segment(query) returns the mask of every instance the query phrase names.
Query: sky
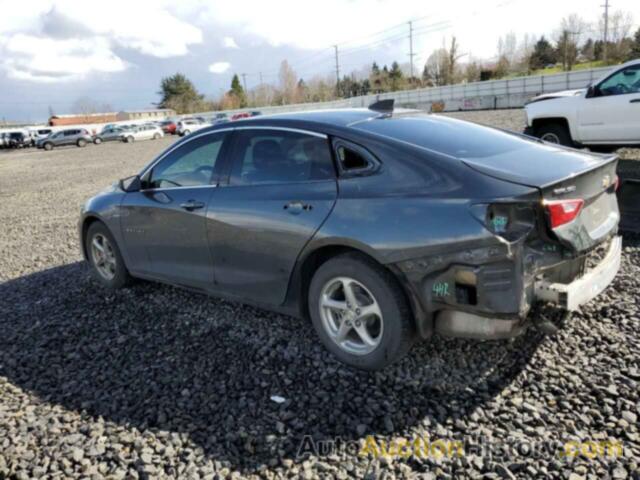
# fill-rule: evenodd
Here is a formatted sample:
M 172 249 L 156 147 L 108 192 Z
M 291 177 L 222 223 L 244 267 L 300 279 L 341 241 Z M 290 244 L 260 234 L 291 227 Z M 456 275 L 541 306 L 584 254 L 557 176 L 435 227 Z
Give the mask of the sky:
M 110 106 L 116 110 L 152 107 L 159 99 L 160 78 L 179 72 L 186 74 L 201 92 L 213 99 L 229 88 L 232 75 L 245 73 L 247 86 L 251 88 L 261 82 L 276 83 L 280 61 L 287 59 L 300 78 L 335 75 L 335 56 L 334 45 L 338 45 L 340 71 L 345 74 L 376 61 L 379 65 L 409 61 L 408 21 L 412 21 L 416 71 L 420 72 L 428 55 L 455 35 L 465 58 L 489 59 L 495 56 L 499 38 L 508 33 L 552 36 L 564 15 L 578 13 L 594 26 L 602 14 L 603 0 L 476 0 L 450 0 L 443 2 L 424 0 L 325 0 L 321 2 L 300 0 L 134 0 L 111 0 L 107 2 L 89 0 L 0 0 L 0 118 L 12 121 L 45 121 L 51 111 L 58 114 L 69 113 L 79 98 L 87 97 L 97 104 Z M 640 0 L 611 0 L 611 11 L 622 10 L 632 13 L 635 29 L 640 23 Z

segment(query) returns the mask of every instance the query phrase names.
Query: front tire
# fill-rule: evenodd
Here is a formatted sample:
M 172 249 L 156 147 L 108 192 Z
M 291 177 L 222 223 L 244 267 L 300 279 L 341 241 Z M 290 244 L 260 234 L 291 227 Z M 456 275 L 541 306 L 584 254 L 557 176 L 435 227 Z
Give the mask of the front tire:
M 160 138 L 160 134 L 157 133 L 153 135 L 153 140 L 158 140 Z
M 309 289 L 308 304 L 313 325 L 325 347 L 344 363 L 363 370 L 379 370 L 399 359 L 409 351 L 415 337 L 411 311 L 401 287 L 391 273 L 364 255 L 349 253 L 332 258 L 320 266 L 314 275 Z
M 102 143 L 102 139 L 98 137 L 93 140 L 94 144 L 98 145 Z
M 53 149 L 53 144 L 48 142 L 44 144 L 43 147 L 45 150 L 50 151 Z
M 87 143 L 86 140 L 82 139 L 81 139 L 77 141 L 77 146 L 81 148 L 85 147 Z
M 125 140 L 127 144 L 128 143 L 133 143 L 135 139 L 134 138 L 133 136 L 127 136 Z
M 544 124 L 536 129 L 536 136 L 549 143 L 559 144 L 564 146 L 573 147 L 574 143 L 566 126 L 558 123 L 547 123 L 549 124 Z
M 92 277 L 103 286 L 109 289 L 118 289 L 124 287 L 130 282 L 131 278 L 125 266 L 121 253 L 115 240 L 106 226 L 101 222 L 97 221 L 90 225 L 85 240 L 85 246 L 89 263 L 90 264 Z

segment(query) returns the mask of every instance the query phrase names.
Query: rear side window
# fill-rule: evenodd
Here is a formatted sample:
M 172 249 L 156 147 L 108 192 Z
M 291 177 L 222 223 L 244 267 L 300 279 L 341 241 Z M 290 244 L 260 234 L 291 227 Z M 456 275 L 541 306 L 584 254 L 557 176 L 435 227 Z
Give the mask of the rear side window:
M 326 138 L 316 136 L 304 133 L 280 130 L 258 129 L 238 130 L 230 182 L 233 185 L 249 185 L 291 183 L 335 178 L 335 173 L 329 143 Z
M 423 116 L 401 117 L 374 120 L 357 124 L 356 128 L 459 158 L 485 158 L 516 151 L 531 146 L 530 141 L 502 131 L 467 122 L 460 121 L 441 116 L 421 115 Z
M 349 171 L 363 169 L 367 168 L 369 164 L 363 155 L 350 148 L 341 145 L 337 147 L 338 157 L 342 167 L 345 171 Z

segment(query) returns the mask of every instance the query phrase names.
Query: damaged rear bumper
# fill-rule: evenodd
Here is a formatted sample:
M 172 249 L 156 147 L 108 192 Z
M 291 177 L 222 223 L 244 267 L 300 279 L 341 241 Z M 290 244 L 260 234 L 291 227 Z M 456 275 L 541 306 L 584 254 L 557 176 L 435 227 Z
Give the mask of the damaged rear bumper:
M 612 240 L 608 251 L 601 263 L 581 277 L 568 284 L 558 283 L 552 283 L 544 280 L 536 281 L 534 291 L 536 299 L 548 302 L 568 311 L 574 311 L 581 305 L 596 297 L 612 282 L 620 267 L 622 247 L 622 241 L 620 236 L 616 236 Z
M 614 236 L 601 247 L 600 258 L 592 269 L 584 273 L 584 256 L 566 260 L 560 250 L 549 252 L 548 248 L 538 249 L 527 248 L 512 256 L 503 257 L 498 249 L 491 255 L 472 255 L 467 251 L 467 262 L 450 262 L 441 258 L 448 266 L 426 275 L 422 274 L 419 264 L 413 263 L 404 273 L 414 274 L 414 281 L 426 311 L 433 312 L 428 321 L 430 326 L 423 331 L 434 332 L 447 336 L 487 340 L 511 338 L 523 333 L 536 320 L 528 314 L 532 306 L 538 304 L 549 304 L 561 311 L 571 312 L 603 292 L 613 280 L 620 268 L 622 247 L 621 237 Z M 548 263 L 543 264 L 534 259 L 536 253 Z

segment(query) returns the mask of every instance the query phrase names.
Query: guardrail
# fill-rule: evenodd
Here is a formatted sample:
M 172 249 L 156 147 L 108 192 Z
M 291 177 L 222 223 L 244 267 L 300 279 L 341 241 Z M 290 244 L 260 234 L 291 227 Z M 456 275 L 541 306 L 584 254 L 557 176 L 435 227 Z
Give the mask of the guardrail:
M 511 108 L 522 107 L 531 97 L 544 93 L 583 88 L 610 71 L 612 67 L 573 71 L 546 75 L 539 75 L 425 88 L 367 95 L 325 102 L 263 107 L 254 108 L 266 114 L 335 108 L 365 107 L 378 100 L 394 98 L 396 106 L 431 110 L 437 104 L 437 110 L 448 111 Z M 248 109 L 226 110 L 229 115 L 247 110 Z M 197 115 L 214 115 L 222 112 L 203 112 Z

